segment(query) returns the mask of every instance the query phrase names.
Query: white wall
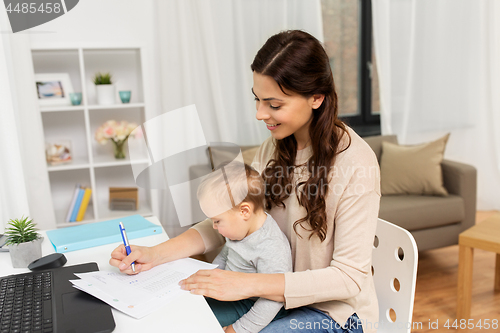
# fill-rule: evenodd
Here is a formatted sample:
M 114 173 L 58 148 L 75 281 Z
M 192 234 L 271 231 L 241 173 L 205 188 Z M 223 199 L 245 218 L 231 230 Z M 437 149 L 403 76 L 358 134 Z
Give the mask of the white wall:
M 81 0 L 73 9 L 61 17 L 29 30 L 32 44 L 38 46 L 47 46 L 56 43 L 86 43 L 92 44 L 123 43 L 150 43 L 153 39 L 153 13 L 154 1 L 124 0 Z

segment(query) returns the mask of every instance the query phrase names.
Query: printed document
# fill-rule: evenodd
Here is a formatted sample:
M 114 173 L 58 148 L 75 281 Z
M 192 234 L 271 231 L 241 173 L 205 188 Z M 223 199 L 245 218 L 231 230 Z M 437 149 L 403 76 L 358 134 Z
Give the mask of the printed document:
M 181 292 L 190 292 L 182 290 L 179 285 L 179 281 L 188 277 L 201 269 L 212 269 L 218 267 L 215 265 L 189 258 L 185 258 L 157 266 L 147 271 L 134 275 L 128 275 L 124 273 L 113 271 L 99 271 L 75 274 L 80 280 L 70 280 L 74 287 L 90 294 L 115 308 L 135 318 L 139 319 L 153 312 L 163 305 L 175 299 Z

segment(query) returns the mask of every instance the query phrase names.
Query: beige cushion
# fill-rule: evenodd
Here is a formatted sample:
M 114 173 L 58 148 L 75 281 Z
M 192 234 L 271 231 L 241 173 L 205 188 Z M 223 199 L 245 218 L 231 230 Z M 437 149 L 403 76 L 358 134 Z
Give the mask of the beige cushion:
M 443 158 L 445 148 L 449 135 L 449 133 L 443 137 L 435 141 L 419 145 L 407 146 L 398 145 L 387 142 L 382 142 L 381 171 L 381 189 L 382 195 L 408 194 L 431 195 L 436 195 L 445 196 L 448 194 L 443 185 L 443 181 L 441 165 Z

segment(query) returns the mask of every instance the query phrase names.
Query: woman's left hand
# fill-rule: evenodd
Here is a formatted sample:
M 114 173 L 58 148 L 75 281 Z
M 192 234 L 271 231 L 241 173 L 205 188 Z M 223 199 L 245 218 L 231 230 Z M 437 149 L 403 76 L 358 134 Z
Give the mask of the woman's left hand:
M 183 290 L 188 290 L 194 294 L 202 295 L 222 301 L 234 301 L 248 298 L 254 296 L 252 292 L 252 281 L 251 276 L 256 274 L 249 274 L 238 272 L 229 271 L 217 269 L 211 270 L 200 270 L 186 279 L 180 281 L 180 285 Z

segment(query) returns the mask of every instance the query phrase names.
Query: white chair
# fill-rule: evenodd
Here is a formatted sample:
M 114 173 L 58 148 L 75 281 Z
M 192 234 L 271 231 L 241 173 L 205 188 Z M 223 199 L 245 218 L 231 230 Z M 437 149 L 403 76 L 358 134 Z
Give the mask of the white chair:
M 413 237 L 407 230 L 379 218 L 374 243 L 372 265 L 372 272 L 379 305 L 379 323 L 373 323 L 373 327 L 378 329 L 379 333 L 387 332 L 410 333 L 413 325 L 412 320 L 417 271 L 418 255 L 418 251 L 416 243 Z

